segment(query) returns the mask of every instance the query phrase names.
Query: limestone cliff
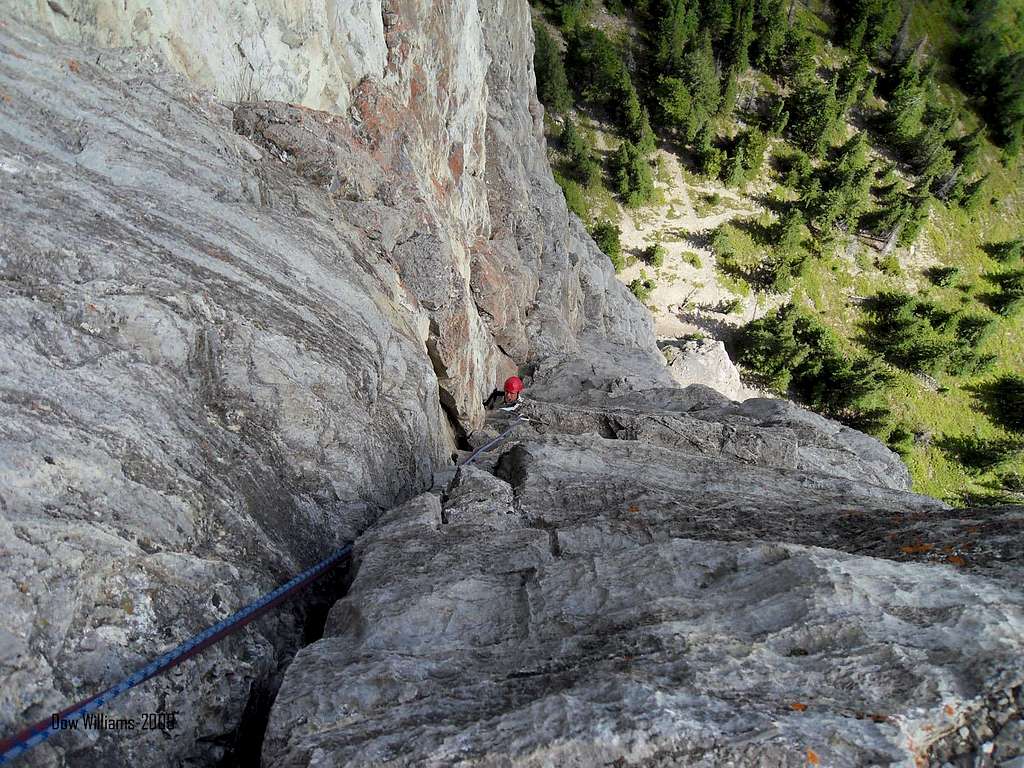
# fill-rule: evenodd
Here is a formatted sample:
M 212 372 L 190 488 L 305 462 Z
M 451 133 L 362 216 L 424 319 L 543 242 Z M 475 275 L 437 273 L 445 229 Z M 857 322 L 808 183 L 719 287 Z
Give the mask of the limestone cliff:
M 6 2 L 0 2 L 0 243 L 2 414 L 0 425 L 0 581 L 0 732 L 92 693 L 163 649 L 223 617 L 361 531 L 380 511 L 430 486 L 434 470 L 449 463 L 457 436 L 482 424 L 481 400 L 503 376 L 556 350 L 577 352 L 583 344 L 620 343 L 657 358 L 649 321 L 565 206 L 546 166 L 539 107 L 532 89 L 529 15 L 525 4 L 423 3 L 357 4 L 205 3 Z M 230 749 L 250 694 L 270 684 L 301 635 L 302 612 L 282 613 L 126 699 L 122 712 L 179 709 L 179 729 L 170 743 L 158 733 L 127 739 L 96 733 L 41 748 L 36 760 L 111 765 L 211 764 Z M 227 69 L 216 62 L 230 42 L 282 72 L 262 94 L 286 100 L 225 103 Z M 272 42 L 292 19 L 319 28 L 286 60 Z M 124 43 L 144 46 L 116 50 L 89 46 Z
M 177 709 L 176 732 L 65 734 L 34 751 L 26 765 L 227 765 L 260 747 L 259 713 L 285 675 L 262 750 L 265 765 L 805 764 L 810 749 L 829 765 L 1011 759 L 1020 752 L 1021 668 L 1020 509 L 956 511 L 909 492 L 906 468 L 878 442 L 781 401 L 729 402 L 702 387 L 674 388 L 644 310 L 621 285 L 552 182 L 533 82 L 530 12 L 524 0 L 181 2 L 177 0 L 0 0 L 0 605 L 0 733 L 92 693 L 360 534 L 351 593 L 333 609 L 324 638 L 299 652 L 307 606 L 302 600 L 118 701 L 111 715 Z M 448 487 L 428 492 L 456 450 L 490 432 L 479 403 L 512 370 L 531 375 L 530 427 Z

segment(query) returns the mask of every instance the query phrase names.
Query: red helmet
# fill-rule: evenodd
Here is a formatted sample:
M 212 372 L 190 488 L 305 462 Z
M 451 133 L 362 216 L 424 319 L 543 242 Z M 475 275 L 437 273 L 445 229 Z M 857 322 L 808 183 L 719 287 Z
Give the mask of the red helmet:
M 512 376 L 507 379 L 504 384 L 504 392 L 507 394 L 520 393 L 524 387 L 522 380 L 517 376 Z

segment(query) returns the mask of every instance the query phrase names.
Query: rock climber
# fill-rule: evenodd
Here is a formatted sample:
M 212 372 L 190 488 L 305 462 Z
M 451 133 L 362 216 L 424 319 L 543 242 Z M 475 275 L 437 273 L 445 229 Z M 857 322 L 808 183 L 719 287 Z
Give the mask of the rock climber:
M 524 387 L 522 380 L 517 376 L 511 376 L 506 380 L 502 390 L 495 389 L 484 403 L 485 408 L 492 409 L 498 406 L 502 402 L 505 410 L 513 410 L 519 407 L 521 402 L 520 395 Z

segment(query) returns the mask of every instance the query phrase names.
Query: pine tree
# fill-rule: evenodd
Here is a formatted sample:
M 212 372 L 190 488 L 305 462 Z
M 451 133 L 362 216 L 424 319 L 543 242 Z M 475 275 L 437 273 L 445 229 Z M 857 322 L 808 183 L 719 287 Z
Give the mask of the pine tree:
M 650 125 L 647 109 L 641 105 L 636 90 L 631 86 L 621 95 L 621 120 L 625 137 L 635 145 L 641 154 L 648 155 L 655 149 L 656 141 Z
M 965 211 L 972 212 L 976 211 L 985 199 L 986 195 L 986 187 L 989 175 L 985 174 L 977 180 L 966 185 L 962 194 L 959 199 L 959 204 Z
M 687 140 L 691 142 L 717 111 L 720 100 L 719 79 L 715 65 L 710 34 L 705 31 L 698 43 L 684 58 L 684 75 L 692 100 L 692 105 L 687 130 Z
M 897 243 L 902 246 L 911 245 L 916 239 L 921 229 L 928 218 L 931 198 L 930 194 L 925 190 L 915 187 L 907 197 L 907 209 Z
M 706 176 L 714 178 L 719 176 L 726 160 L 725 152 L 714 145 L 714 137 L 709 125 L 700 130 L 695 141 L 695 154 L 699 171 Z
M 774 99 L 769 108 L 766 122 L 767 130 L 774 135 L 781 135 L 788 123 L 789 118 L 789 114 L 785 107 L 785 102 L 781 99 Z
M 980 128 L 958 138 L 954 143 L 954 162 L 962 171 L 963 175 L 970 176 L 976 171 L 982 148 L 982 136 Z
M 632 207 L 640 206 L 650 200 L 654 190 L 653 178 L 650 167 L 645 157 L 631 141 L 623 140 L 612 159 L 612 172 L 616 190 L 626 204 Z
M 734 11 L 733 5 L 735 0 L 701 0 L 701 22 L 700 27 L 708 32 L 715 41 L 723 40 L 727 35 L 732 27 Z
M 899 70 L 897 83 L 886 109 L 886 121 L 888 133 L 897 146 L 905 146 L 915 138 L 922 130 L 922 122 L 927 104 L 925 90 L 920 73 L 912 63 L 908 63 Z
M 765 152 L 768 146 L 767 136 L 757 127 L 752 127 L 741 135 L 738 145 L 742 159 L 743 176 L 745 180 L 751 180 L 757 177 L 763 167 Z
M 859 102 L 863 94 L 863 86 L 868 73 L 868 62 L 866 56 L 861 54 L 846 61 L 839 71 L 837 82 L 837 97 L 840 113 L 845 115 L 855 104 Z
M 658 78 L 654 93 L 654 100 L 657 107 L 656 112 L 660 125 L 673 130 L 685 132 L 692 108 L 692 99 L 685 83 L 681 78 L 663 75 Z
M 696 12 L 697 1 L 693 0 L 659 0 L 652 9 L 652 16 L 658 20 L 653 43 L 655 60 L 658 71 L 665 73 L 677 73 L 681 67 L 685 48 L 696 30 L 697 17 Z
M 731 114 L 736 104 L 737 94 L 738 88 L 736 72 L 731 69 L 726 76 L 725 83 L 721 98 L 716 115 L 719 118 L 728 118 Z
M 863 52 L 871 56 L 876 55 L 880 50 L 889 46 L 897 32 L 902 18 L 899 4 L 888 0 L 851 0 L 839 4 L 837 9 L 839 13 L 837 28 L 840 40 L 852 51 Z
M 1005 58 L 1000 62 L 995 79 L 989 89 L 989 98 L 994 119 L 995 134 L 998 141 L 1006 147 L 1009 155 L 1015 155 L 1024 145 L 1024 51 Z
M 787 83 L 798 83 L 816 77 L 816 46 L 813 36 L 803 28 L 802 24 L 793 24 L 787 31 L 783 58 L 784 64 L 780 73 Z
M 911 158 L 916 171 L 930 185 L 938 178 L 943 178 L 952 173 L 953 168 L 954 152 L 945 144 L 945 132 L 939 124 L 933 124 L 928 126 L 915 137 L 911 154 Z
M 537 92 L 539 100 L 554 114 L 562 114 L 572 106 L 572 96 L 568 83 L 561 54 L 543 23 L 534 23 L 535 39 L 534 64 L 537 83 Z
M 601 179 L 601 166 L 595 157 L 589 144 L 570 118 L 566 118 L 561 135 L 562 146 L 568 158 L 573 178 L 589 187 L 594 187 Z
M 839 108 L 835 94 L 835 82 L 825 83 L 814 77 L 808 77 L 798 83 L 787 104 L 790 117 L 789 128 L 791 134 L 798 145 L 813 156 L 820 157 L 831 142 L 839 118 Z
M 786 18 L 785 0 L 758 0 L 755 11 L 754 62 L 757 67 L 769 73 L 778 73 L 786 41 L 786 33 L 788 26 Z
M 732 28 L 728 41 L 727 52 L 725 57 L 728 67 L 733 71 L 741 74 L 749 68 L 749 49 L 754 33 L 754 0 L 737 0 L 737 6 L 734 11 Z

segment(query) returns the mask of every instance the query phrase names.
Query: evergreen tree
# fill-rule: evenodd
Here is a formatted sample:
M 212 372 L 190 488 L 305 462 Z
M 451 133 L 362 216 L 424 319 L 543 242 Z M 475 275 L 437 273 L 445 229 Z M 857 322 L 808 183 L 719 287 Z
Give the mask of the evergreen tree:
M 796 144 L 815 157 L 820 157 L 831 142 L 839 117 L 839 108 L 835 94 L 835 82 L 825 83 L 815 77 L 808 77 L 798 83 L 787 104 L 789 115 L 789 130 Z
M 621 103 L 621 120 L 625 137 L 634 144 L 642 155 L 648 155 L 655 149 L 656 141 L 650 125 L 647 109 L 641 105 L 636 90 L 631 85 L 622 95 L 623 99 Z
M 781 135 L 788 125 L 789 114 L 785 107 L 785 101 L 781 99 L 774 99 L 769 107 L 767 118 L 765 122 L 769 132 L 774 135 Z
M 566 117 L 561 135 L 563 149 L 569 159 L 570 171 L 573 178 L 589 187 L 595 187 L 601 180 L 601 169 L 600 164 L 594 156 L 590 145 L 571 119 Z
M 698 43 L 684 57 L 683 75 L 691 96 L 691 110 L 686 132 L 688 141 L 692 141 L 700 130 L 707 124 L 717 111 L 720 100 L 719 79 L 714 60 L 712 45 L 710 36 L 706 31 L 700 38 Z
M 934 306 L 903 293 L 884 292 L 875 295 L 867 306 L 869 318 L 865 326 L 868 343 L 894 365 L 915 373 L 935 374 L 944 370 L 953 351 L 952 340 L 942 332 L 944 323 L 951 317 L 937 312 Z
M 629 74 L 616 47 L 603 31 L 590 27 L 576 27 L 567 33 L 567 51 L 566 60 L 578 89 L 587 101 L 614 109 L 616 97 L 632 86 Z
M 659 124 L 672 130 L 685 133 L 689 124 L 690 115 L 692 108 L 692 100 L 685 82 L 681 78 L 663 75 L 658 78 L 654 93 L 654 100 Z
M 719 176 L 726 160 L 726 156 L 722 149 L 715 146 L 713 134 L 709 126 L 705 125 L 700 131 L 695 142 L 695 154 L 700 172 L 706 176 L 714 178 Z
M 782 68 L 779 73 L 787 83 L 798 83 L 816 77 L 816 44 L 813 36 L 803 28 L 802 24 L 796 23 L 789 27 L 786 34 Z
M 701 0 L 701 22 L 700 27 L 708 32 L 715 41 L 724 40 L 733 26 L 734 8 L 734 0 Z
M 534 23 L 535 39 L 534 66 L 536 75 L 538 99 L 554 114 L 562 114 L 572 106 L 572 96 L 568 83 L 561 54 L 543 23 Z
M 645 157 L 631 141 L 623 140 L 612 159 L 612 174 L 616 190 L 626 204 L 632 207 L 641 205 L 649 201 L 653 194 L 654 188 L 653 178 L 649 164 Z
M 732 183 L 739 183 L 755 178 L 763 167 L 764 157 L 768 144 L 768 140 L 764 133 L 757 127 L 752 127 L 740 135 L 736 145 L 734 156 L 737 160 L 739 167 L 739 178 Z
M 966 196 L 970 183 L 969 179 L 975 173 L 982 146 L 980 128 L 953 141 L 951 147 L 953 153 L 952 168 L 948 173 L 936 178 L 932 186 L 932 191 L 938 199 L 962 205 Z
M 783 292 L 791 287 L 792 279 L 801 272 L 803 266 L 806 262 L 807 254 L 803 246 L 805 227 L 803 217 L 797 207 L 790 207 L 773 228 L 772 233 L 773 248 L 766 265 L 768 274 L 764 275 L 763 280 L 769 290 L 777 292 Z
M 781 61 L 785 47 L 788 24 L 786 18 L 785 0 L 758 0 L 755 11 L 754 62 L 757 67 L 769 73 L 776 73 L 780 71 Z
M 1017 153 L 1024 144 L 1024 51 L 1011 56 L 1006 56 L 1001 60 L 988 90 L 990 109 L 992 113 L 996 139 L 1007 148 L 1007 152 L 1012 155 Z
M 606 220 L 596 222 L 591 231 L 591 235 L 598 246 L 609 258 L 616 272 L 621 271 L 625 266 L 620 239 L 621 231 L 613 222 Z
M 986 197 L 986 187 L 989 174 L 985 174 L 977 180 L 966 185 L 962 194 L 959 200 L 959 205 L 965 210 L 969 212 L 976 211 Z
M 676 73 L 681 69 L 684 51 L 689 41 L 695 33 L 697 25 L 697 0 L 658 0 L 652 9 L 652 15 L 657 21 L 653 43 L 655 61 L 658 71 L 665 73 Z
M 926 90 L 922 81 L 921 74 L 913 64 L 909 62 L 899 69 L 897 84 L 887 104 L 885 119 L 888 133 L 895 145 L 899 147 L 904 147 L 915 139 L 922 130 L 922 121 L 926 108 Z
M 745 181 L 744 166 L 744 149 L 742 145 L 735 148 L 732 154 L 727 156 L 720 172 L 721 179 L 726 184 L 733 187 L 740 186 Z
M 837 100 L 841 114 L 845 114 L 863 97 L 863 88 L 868 72 L 868 62 L 866 56 L 862 54 L 851 58 L 843 65 L 839 71 L 837 82 Z
M 726 77 L 725 84 L 716 115 L 719 118 L 728 118 L 731 114 L 736 104 L 738 86 L 736 72 L 731 69 Z
M 748 324 L 741 332 L 737 341 L 738 361 L 768 387 L 783 394 L 793 393 L 817 411 L 862 429 L 877 431 L 883 427 L 889 412 L 874 400 L 892 381 L 892 375 L 883 364 L 872 358 L 851 356 L 841 349 L 834 333 L 790 303 L 774 313 Z
M 912 244 L 916 239 L 921 229 L 928 218 L 931 198 L 930 194 L 926 191 L 916 187 L 907 196 L 903 223 L 897 243 L 903 247 Z
M 881 49 L 889 47 L 899 28 L 902 18 L 899 4 L 888 0 L 852 0 L 837 5 L 838 17 L 837 31 L 841 42 L 853 51 L 866 53 L 871 56 L 876 55 Z
M 1010 155 L 1016 154 L 1024 142 L 1024 26 L 1021 22 L 1022 9 L 1019 2 L 1007 2 L 1003 0 L 976 0 L 972 5 L 970 22 L 958 53 L 959 74 L 966 87 L 966 91 L 979 97 L 993 130 L 994 139 L 1004 145 Z
M 925 181 L 929 185 L 933 184 L 935 179 L 943 178 L 952 173 L 953 167 L 954 153 L 945 143 L 945 132 L 940 124 L 934 123 L 925 128 L 915 137 L 910 153 L 911 162 L 917 172 Z
M 736 0 L 736 5 L 733 17 L 732 27 L 729 38 L 725 58 L 728 68 L 733 71 L 741 74 L 749 68 L 749 49 L 754 33 L 754 6 L 755 0 Z
M 992 419 L 1007 429 L 1019 432 L 1024 432 L 1024 375 L 1016 374 L 1004 374 L 988 384 L 983 389 L 988 411 Z

